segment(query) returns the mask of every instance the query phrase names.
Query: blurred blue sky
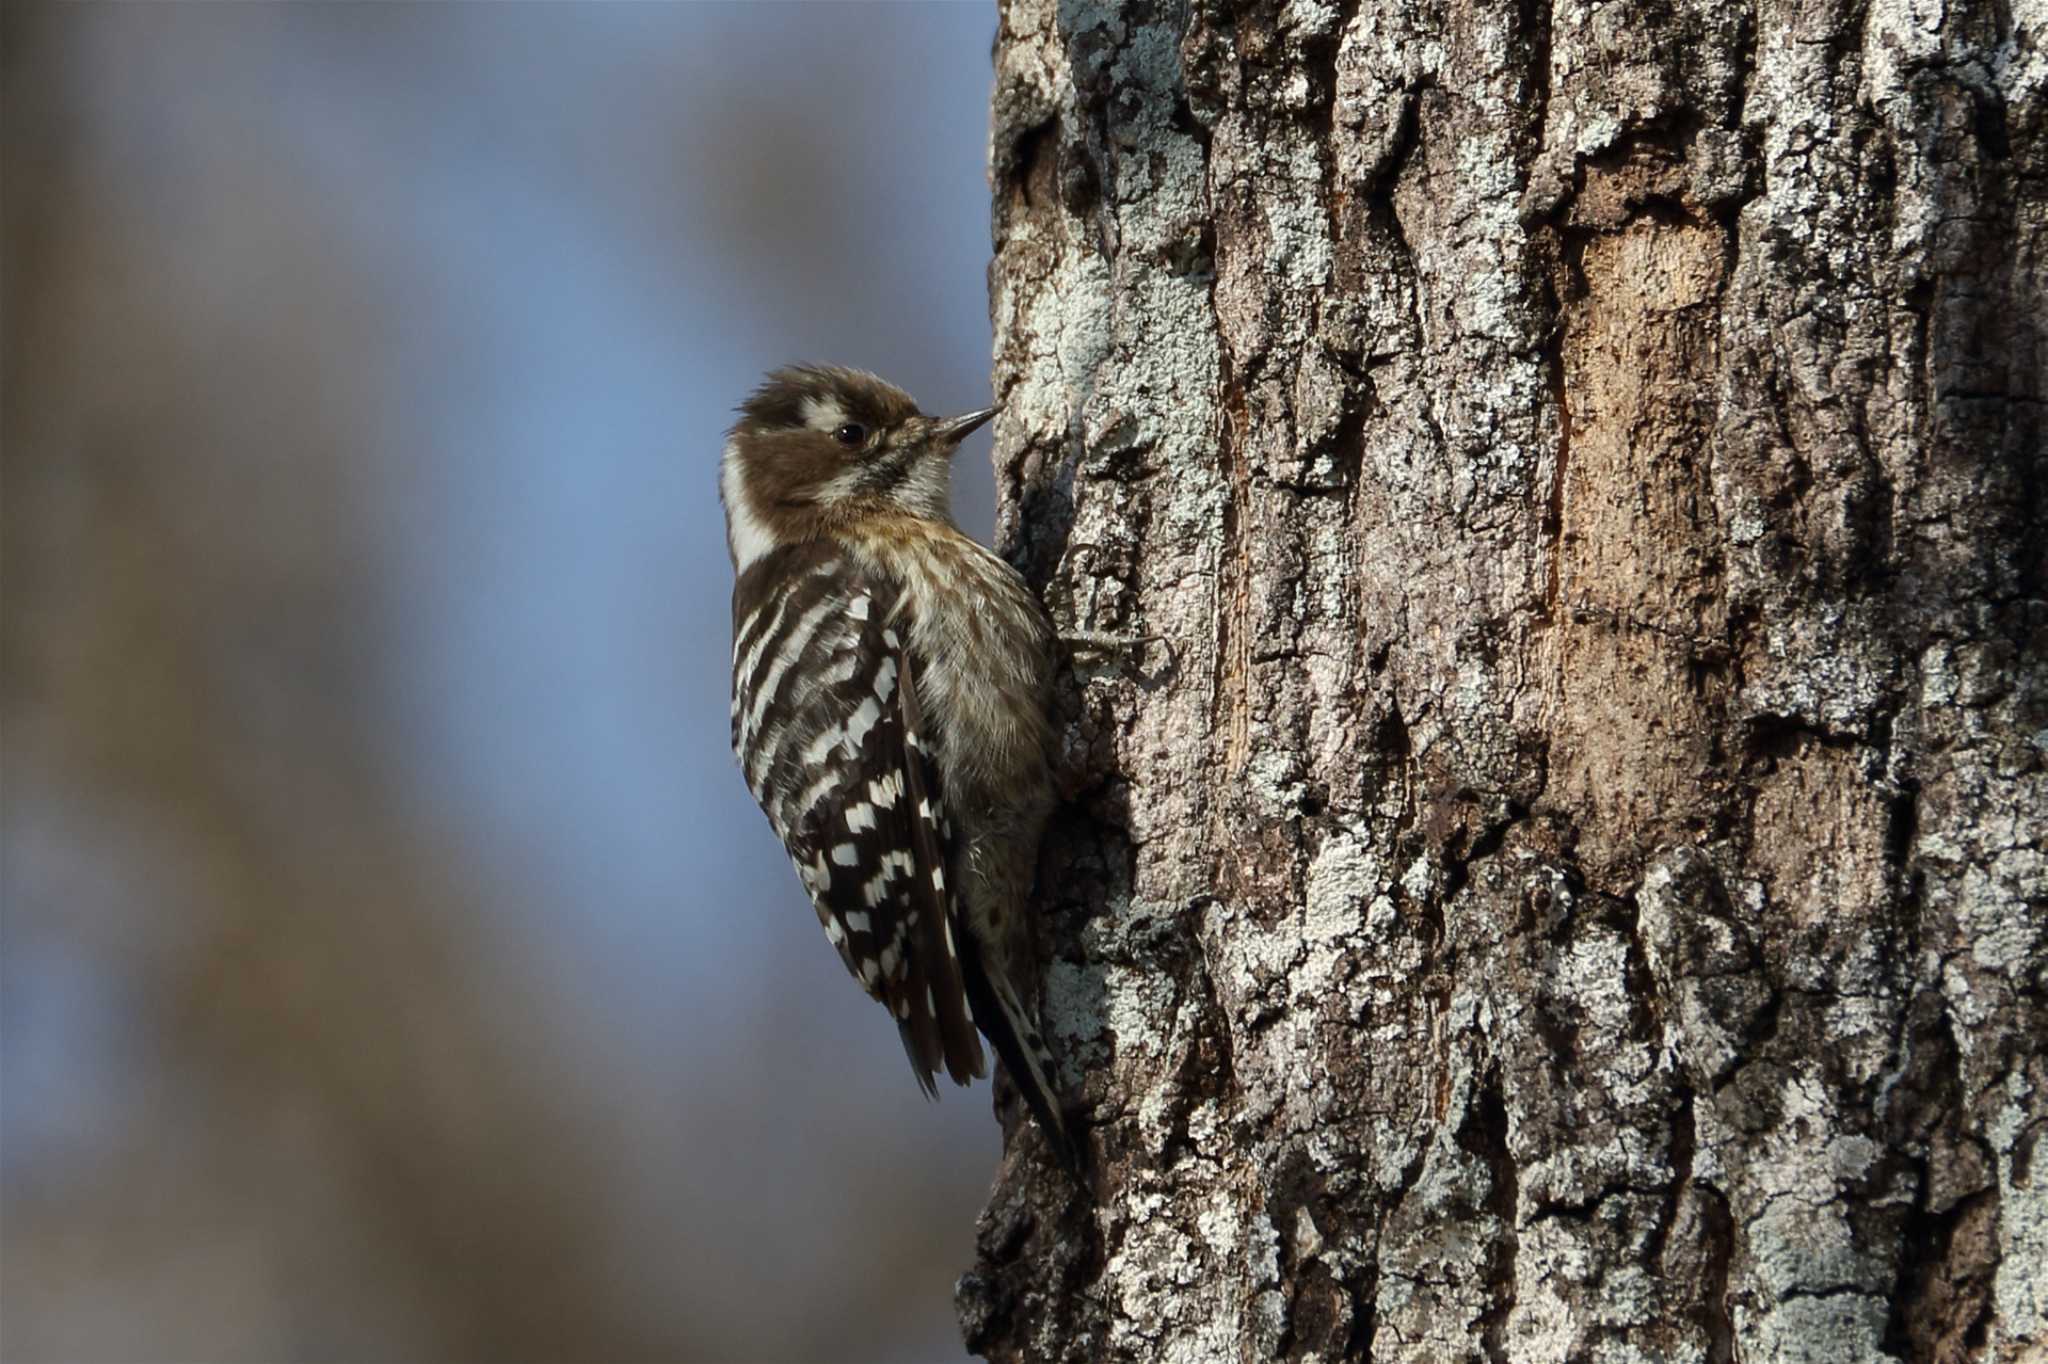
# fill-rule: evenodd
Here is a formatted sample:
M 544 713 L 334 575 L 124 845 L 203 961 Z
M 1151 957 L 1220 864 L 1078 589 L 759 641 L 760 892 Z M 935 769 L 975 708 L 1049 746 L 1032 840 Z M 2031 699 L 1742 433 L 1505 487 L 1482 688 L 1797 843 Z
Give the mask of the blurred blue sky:
M 958 1358 L 949 1298 L 999 1146 L 985 1087 L 922 1101 L 888 1020 L 843 973 L 727 753 L 728 588 L 714 465 L 732 406 L 772 364 L 811 359 L 876 369 L 940 413 L 988 401 L 986 118 L 995 12 L 982 4 L 82 4 L 38 10 L 16 63 L 37 76 L 8 132 L 9 180 L 33 172 L 38 201 L 9 218 L 29 305 L 7 323 L 37 382 L 10 397 L 11 609 L 6 883 L 5 1127 L 7 1357 L 86 1358 L 97 1350 L 224 1359 L 333 1352 L 312 1284 L 262 1269 L 266 1213 L 213 1168 L 219 1151 L 289 1141 L 291 1181 L 329 1178 L 328 1141 L 243 1127 L 264 1102 L 217 1080 L 218 1041 L 165 1038 L 163 980 L 223 969 L 216 876 L 175 872 L 240 849 L 263 934 L 318 919 L 316 947 L 279 949 L 312 983 L 288 996 L 346 1050 L 356 1008 L 400 1018 L 424 1053 L 447 1016 L 482 1020 L 453 1071 L 500 1056 L 547 1131 L 422 1114 L 416 1138 L 429 1152 L 524 1142 L 542 1170 L 565 1148 L 562 1198 L 595 1224 L 577 1253 L 604 1287 L 591 1346 L 738 1358 Z M 119 751 L 80 747 L 66 668 L 105 669 L 126 645 L 52 642 L 146 589 L 148 617 L 193 672 L 211 740 L 180 751 L 230 830 L 193 834 L 188 808 Z M 189 1274 L 158 1251 L 27 1263 L 32 1238 L 117 1242 L 134 1229 L 88 1190 L 118 1166 L 121 1189 L 159 1179 L 199 1189 L 172 1261 L 222 1234 L 256 1238 L 252 1271 Z M 426 997 L 373 967 L 416 912 L 453 965 Z M 218 1150 L 188 1168 L 135 1095 L 138 1069 L 157 1074 Z M 395 1343 L 436 1341 L 433 1281 L 382 1288 L 373 1274 L 364 1310 L 391 1312 Z M 992 502 L 984 436 L 962 454 L 962 523 L 985 536 Z M 379 1255 L 379 1221 L 366 1215 L 333 1255 Z M 409 1051 L 391 1093 L 403 1097 L 439 1064 Z M 94 544 L 140 533 L 146 548 L 111 565 Z M 174 946 L 133 956 L 107 946 L 133 932 Z M 272 1087 L 314 1085 L 287 1055 Z M 337 1174 L 343 1220 L 364 1211 Z

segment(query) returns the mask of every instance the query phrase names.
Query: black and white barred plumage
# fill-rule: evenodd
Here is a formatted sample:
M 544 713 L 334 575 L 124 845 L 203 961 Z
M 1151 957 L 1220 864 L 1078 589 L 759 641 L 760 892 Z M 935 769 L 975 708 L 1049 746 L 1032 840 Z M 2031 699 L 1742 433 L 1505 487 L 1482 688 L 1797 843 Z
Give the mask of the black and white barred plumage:
M 937 772 L 914 705 L 915 667 L 896 613 L 901 595 L 884 578 L 861 572 L 845 557 L 815 542 L 779 548 L 751 567 L 736 596 L 732 726 L 733 744 L 754 795 L 782 839 L 828 937 L 855 978 L 895 1016 L 918 1080 L 930 1092 L 940 1067 L 960 1083 L 984 1073 L 950 923 L 945 851 L 952 841 Z
M 961 1084 L 985 1072 L 976 1028 L 987 1035 L 1062 1157 L 1074 1160 L 1034 1012 L 1036 970 L 1028 908 L 1037 844 L 1051 801 L 1046 710 L 1053 635 L 1042 609 L 1012 568 L 954 527 L 947 507 L 952 449 L 991 413 L 939 422 L 923 416 L 903 393 L 861 372 L 809 368 L 779 371 L 744 404 L 727 444 L 720 480 L 735 567 L 732 735 L 749 788 L 777 831 L 830 939 L 851 973 L 895 1018 L 918 1082 L 931 1094 L 940 1070 Z

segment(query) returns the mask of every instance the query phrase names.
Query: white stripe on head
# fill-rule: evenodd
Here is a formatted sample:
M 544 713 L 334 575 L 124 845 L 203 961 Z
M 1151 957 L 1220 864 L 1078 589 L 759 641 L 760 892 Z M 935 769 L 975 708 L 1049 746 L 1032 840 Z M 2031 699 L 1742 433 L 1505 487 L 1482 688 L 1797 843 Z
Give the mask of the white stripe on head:
M 736 574 L 742 574 L 754 563 L 777 547 L 778 541 L 770 528 L 756 513 L 749 502 L 741 473 L 737 438 L 726 441 L 721 462 L 720 487 L 727 517 L 729 550 L 734 561 Z
M 805 424 L 812 430 L 828 433 L 835 431 L 848 420 L 845 409 L 836 398 L 812 396 L 804 398 L 801 410 Z

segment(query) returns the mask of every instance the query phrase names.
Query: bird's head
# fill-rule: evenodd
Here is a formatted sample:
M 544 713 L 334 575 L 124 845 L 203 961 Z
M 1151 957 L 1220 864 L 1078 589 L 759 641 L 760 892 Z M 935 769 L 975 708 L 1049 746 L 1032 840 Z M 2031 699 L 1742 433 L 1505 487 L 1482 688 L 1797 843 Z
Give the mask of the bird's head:
M 863 371 L 815 366 L 776 369 L 742 404 L 726 441 L 721 468 L 721 495 L 726 510 L 729 546 L 739 572 L 774 548 L 851 526 L 868 517 L 906 515 L 949 523 L 951 457 L 963 438 L 995 415 L 993 407 L 944 420 L 924 416 L 905 392 Z

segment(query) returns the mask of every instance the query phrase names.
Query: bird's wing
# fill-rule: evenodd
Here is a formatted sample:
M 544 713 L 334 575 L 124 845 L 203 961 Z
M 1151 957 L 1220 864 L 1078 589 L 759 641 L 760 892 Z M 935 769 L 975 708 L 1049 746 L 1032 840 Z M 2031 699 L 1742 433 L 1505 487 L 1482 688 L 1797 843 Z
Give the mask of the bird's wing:
M 950 829 L 928 734 L 922 724 L 906 621 L 891 616 L 897 597 L 881 583 L 856 584 L 828 608 L 790 606 L 799 621 L 815 621 L 767 704 L 745 708 L 763 717 L 763 739 L 779 741 L 757 796 L 778 828 L 826 931 L 853 976 L 895 1016 L 913 1071 L 928 1094 L 941 1067 L 958 1083 L 984 1074 L 984 1060 L 971 1015 L 954 942 L 953 895 L 946 882 Z

